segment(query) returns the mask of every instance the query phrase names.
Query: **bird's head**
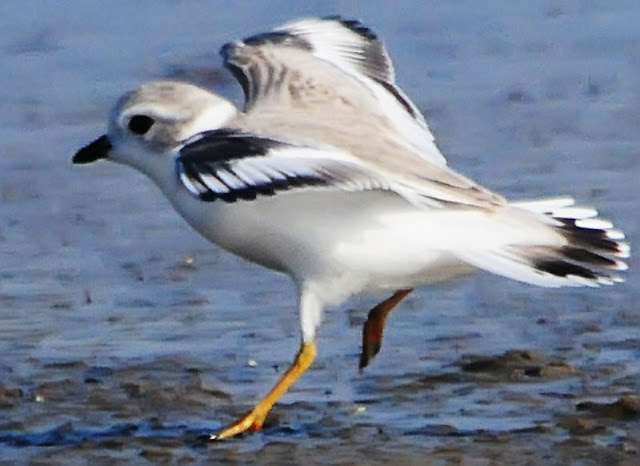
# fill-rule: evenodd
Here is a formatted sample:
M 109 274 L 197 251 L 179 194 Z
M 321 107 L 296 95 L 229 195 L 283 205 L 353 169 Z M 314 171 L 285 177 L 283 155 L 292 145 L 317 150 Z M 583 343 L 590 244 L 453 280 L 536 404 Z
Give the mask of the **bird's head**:
M 167 166 L 168 159 L 173 163 L 172 157 L 183 142 L 203 131 L 219 129 L 235 117 L 238 111 L 232 103 L 210 92 L 190 84 L 171 81 L 155 81 L 144 84 L 138 88 L 123 95 L 111 111 L 107 133 L 79 150 L 73 157 L 73 163 L 78 164 L 90 163 L 100 159 L 107 159 L 134 167 L 154 179 L 160 166 Z

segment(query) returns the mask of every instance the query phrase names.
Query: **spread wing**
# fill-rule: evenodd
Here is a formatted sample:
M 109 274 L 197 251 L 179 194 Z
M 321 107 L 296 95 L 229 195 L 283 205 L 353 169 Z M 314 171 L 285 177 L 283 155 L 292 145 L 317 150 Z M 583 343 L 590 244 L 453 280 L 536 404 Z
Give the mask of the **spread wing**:
M 458 178 L 448 178 L 443 174 L 443 181 L 437 181 L 398 176 L 394 173 L 382 170 L 348 152 L 329 146 L 305 146 L 261 136 L 237 129 L 222 129 L 201 133 L 186 141 L 177 154 L 176 163 L 177 175 L 183 186 L 193 195 L 204 201 L 215 201 L 234 202 L 238 200 L 252 200 L 262 196 L 273 196 L 282 191 L 320 189 L 328 190 L 355 191 L 382 190 L 396 193 L 414 205 L 422 207 L 440 207 L 446 204 L 463 205 L 487 205 L 487 199 L 475 184 L 461 185 Z
M 352 102 L 359 112 L 358 119 L 366 118 L 367 113 L 380 115 L 387 119 L 389 125 L 414 152 L 431 163 L 442 166 L 447 162 L 435 144 L 426 122 L 419 110 L 395 83 L 395 74 L 392 62 L 383 44 L 372 31 L 356 21 L 345 20 L 338 17 L 330 17 L 322 19 L 307 19 L 288 24 L 269 32 L 225 45 L 221 51 L 225 64 L 239 81 L 245 94 L 245 111 L 250 113 L 262 106 L 291 108 L 303 101 L 311 106 L 330 105 L 331 99 Z M 319 120 L 327 116 L 326 112 L 316 112 Z M 312 112 L 308 112 L 308 118 L 313 118 Z M 292 105 L 292 99 L 298 101 Z
M 267 138 L 232 130 L 217 130 L 199 134 L 185 144 L 177 156 L 177 174 L 184 187 L 193 195 L 204 201 L 214 201 L 219 199 L 225 202 L 234 202 L 238 200 L 253 200 L 261 196 L 272 196 L 282 191 L 318 189 L 329 189 L 349 191 L 359 191 L 375 189 L 388 189 L 387 185 L 369 169 L 347 154 L 337 151 L 301 147 Z

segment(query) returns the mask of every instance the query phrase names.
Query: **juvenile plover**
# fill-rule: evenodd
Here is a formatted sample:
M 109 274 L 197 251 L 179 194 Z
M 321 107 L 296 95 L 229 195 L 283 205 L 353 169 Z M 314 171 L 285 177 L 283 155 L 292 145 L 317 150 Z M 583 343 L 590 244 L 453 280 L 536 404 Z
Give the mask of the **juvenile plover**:
M 395 84 L 394 70 L 386 49 L 373 32 L 358 22 L 334 17 L 299 21 L 222 47 L 223 61 L 242 85 L 246 100 L 243 111 L 218 95 L 186 83 L 160 81 L 147 83 L 121 97 L 111 112 L 107 134 L 75 153 L 73 163 L 86 163 L 105 158 L 134 167 L 152 179 L 186 221 L 208 240 L 241 257 L 290 276 L 298 288 L 301 344 L 292 366 L 250 413 L 212 437 L 220 439 L 260 428 L 274 403 L 310 365 L 316 356 L 315 336 L 325 307 L 338 305 L 354 294 L 387 292 L 391 297 L 371 310 L 364 327 L 361 368 L 380 350 L 386 314 L 414 288 L 444 281 L 480 269 L 519 281 L 546 287 L 593 286 L 618 282 L 630 250 L 623 234 L 590 208 L 576 207 L 570 197 L 512 203 L 449 168 L 419 110 Z

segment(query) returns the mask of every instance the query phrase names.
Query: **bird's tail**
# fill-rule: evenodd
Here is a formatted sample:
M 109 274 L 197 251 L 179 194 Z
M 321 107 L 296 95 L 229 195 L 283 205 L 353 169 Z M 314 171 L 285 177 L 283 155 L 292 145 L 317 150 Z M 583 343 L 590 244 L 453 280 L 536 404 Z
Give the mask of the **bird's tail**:
M 624 280 L 618 273 L 629 268 L 624 261 L 630 254 L 630 245 L 622 241 L 625 237 L 622 231 L 615 229 L 610 221 L 599 218 L 596 209 L 575 206 L 574 200 L 570 198 L 556 198 L 551 199 L 511 203 L 503 215 L 497 214 L 494 227 L 505 240 L 486 248 L 463 250 L 458 256 L 463 260 L 482 269 L 523 282 L 545 287 L 610 285 Z M 528 228 L 529 234 L 510 234 L 509 230 L 521 232 Z

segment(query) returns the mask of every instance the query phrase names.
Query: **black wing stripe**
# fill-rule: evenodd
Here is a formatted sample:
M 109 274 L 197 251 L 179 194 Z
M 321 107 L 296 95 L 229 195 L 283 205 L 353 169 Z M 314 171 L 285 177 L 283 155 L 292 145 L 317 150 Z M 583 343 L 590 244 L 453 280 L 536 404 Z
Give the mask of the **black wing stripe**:
M 245 73 L 244 69 L 236 65 L 229 60 L 225 59 L 226 65 L 236 79 L 240 84 L 243 91 L 245 97 L 245 101 L 249 102 L 251 99 L 250 88 L 251 84 L 249 79 Z
M 222 129 L 218 130 L 208 131 L 198 134 L 196 137 L 186 141 L 180 152 L 181 159 L 197 162 L 227 162 L 238 159 L 263 155 L 267 154 L 270 149 L 283 145 L 278 141 L 244 133 L 238 130 L 232 129 Z
M 225 64 L 241 84 L 248 106 L 259 97 L 259 90 L 254 87 L 259 85 L 269 90 L 274 83 L 273 68 L 263 77 L 258 65 L 268 66 L 269 62 L 244 55 L 243 47 L 259 48 L 266 45 L 272 45 L 291 48 L 314 54 L 322 55 L 324 60 L 333 61 L 324 53 L 334 54 L 339 58 L 333 63 L 344 62 L 346 66 L 367 77 L 381 86 L 395 98 L 398 102 L 414 119 L 421 120 L 422 118 L 418 111 L 396 87 L 393 65 L 385 47 L 373 31 L 358 21 L 344 19 L 339 16 L 329 16 L 321 19 L 328 24 L 333 23 L 338 27 L 342 27 L 356 35 L 357 39 L 345 38 L 345 42 L 341 44 L 326 43 L 322 36 L 326 31 L 317 36 L 318 32 L 305 29 L 306 25 L 295 23 L 284 29 L 263 33 L 246 38 L 239 42 L 225 44 L 220 51 Z M 282 81 L 282 74 L 275 80 Z
M 566 258 L 576 262 L 588 264 L 596 267 L 613 268 L 617 267 L 618 263 L 617 261 L 585 249 L 573 246 L 564 246 L 560 251 Z
M 587 268 L 577 264 L 559 259 L 544 259 L 533 263 L 534 267 L 539 271 L 549 273 L 555 276 L 561 277 L 574 276 L 581 277 L 590 280 L 594 280 L 601 276 L 607 277 L 605 274 L 597 274 L 593 271 Z
M 560 228 L 568 239 L 573 243 L 579 246 L 607 253 L 614 253 L 619 252 L 618 242 L 609 238 L 606 231 L 602 229 L 588 229 L 579 227 L 576 223 L 576 219 L 563 219 L 555 218 L 563 224 Z
M 325 20 L 332 20 L 337 21 L 347 28 L 369 41 L 378 41 L 377 35 L 369 28 L 361 23 L 360 21 L 351 19 L 345 19 L 338 15 L 333 15 L 322 18 Z
M 176 162 L 177 173 L 184 187 L 193 195 L 204 201 L 221 200 L 225 202 L 234 202 L 238 200 L 252 200 L 262 196 L 270 196 L 280 191 L 303 188 L 323 186 L 332 186 L 344 189 L 372 189 L 377 183 L 366 179 L 350 179 L 353 169 L 334 160 L 315 157 L 305 158 L 305 151 L 309 148 L 301 148 L 267 138 L 263 138 L 233 130 L 223 130 L 206 132 L 187 142 L 181 150 Z
M 237 177 L 229 170 L 228 170 L 223 166 L 215 172 L 217 178 L 221 180 L 229 189 L 230 191 L 239 190 L 244 188 L 248 185 Z
M 270 32 L 262 33 L 250 37 L 243 40 L 244 44 L 252 46 L 259 46 L 269 44 L 275 44 L 282 45 L 306 51 L 312 51 L 313 49 L 312 45 L 302 37 L 296 36 L 284 31 L 272 31 Z M 226 46 L 231 46 L 234 44 L 227 44 Z
M 199 171 L 196 169 L 195 165 L 181 165 L 180 177 L 181 179 L 189 191 L 198 196 L 211 190 L 209 187 Z
M 402 94 L 400 90 L 396 86 L 389 82 L 374 78 L 374 81 L 380 85 L 392 95 L 405 110 L 410 116 L 416 120 L 421 120 L 422 116 L 418 109 L 409 101 L 407 97 Z
M 216 173 L 212 171 L 206 166 L 200 166 L 200 168 L 197 168 L 195 172 L 198 179 L 202 184 L 206 186 L 209 191 L 213 191 L 223 193 L 233 191 Z

